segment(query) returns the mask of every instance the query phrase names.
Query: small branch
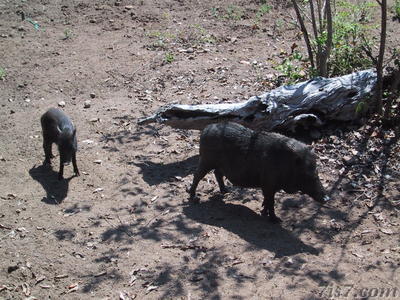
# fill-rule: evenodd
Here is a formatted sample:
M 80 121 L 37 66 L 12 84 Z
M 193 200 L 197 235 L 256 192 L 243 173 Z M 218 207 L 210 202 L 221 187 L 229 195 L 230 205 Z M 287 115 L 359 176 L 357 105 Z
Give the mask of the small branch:
M 305 42 L 307 47 L 309 59 L 311 64 L 311 66 L 314 70 L 315 66 L 314 59 L 313 55 L 310 41 L 306 27 L 305 27 L 303 19 L 298 6 L 296 0 L 292 0 L 297 17 L 298 20 L 300 24 L 301 30 L 303 34 Z
M 309 0 L 310 6 L 311 17 L 312 21 L 312 25 L 314 34 L 314 38 L 317 39 L 318 37 L 318 32 L 316 22 L 315 14 L 314 10 L 315 10 L 313 2 L 315 0 Z
M 316 0 L 317 2 L 318 22 L 319 20 L 319 33 L 322 34 L 323 28 L 322 16 L 322 12 L 321 1 L 323 0 Z
M 365 46 L 363 45 L 368 45 L 368 44 L 363 34 L 362 36 L 363 42 L 361 47 L 362 49 L 365 53 L 371 60 L 374 64 L 375 65 L 377 65 L 377 58 L 373 56 L 372 50 L 371 47 L 368 46 L 368 48 Z
M 312 19 L 308 16 L 304 9 L 302 9 L 299 5 L 299 9 L 302 15 L 311 23 L 312 23 Z

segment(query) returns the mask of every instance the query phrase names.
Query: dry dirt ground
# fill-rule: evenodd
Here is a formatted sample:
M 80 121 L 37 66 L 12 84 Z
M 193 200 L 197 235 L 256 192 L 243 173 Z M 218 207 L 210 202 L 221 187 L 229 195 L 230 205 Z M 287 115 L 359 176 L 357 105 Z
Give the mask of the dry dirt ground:
M 181 1 L 177 0 L 97 1 L 83 0 L 59 1 L 14 1 L 0 0 L 0 66 L 7 72 L 0 86 L 0 299 L 186 299 L 297 299 L 354 298 L 387 299 L 400 297 L 399 191 L 400 187 L 399 144 L 393 141 L 393 133 L 372 122 L 345 131 L 332 129 L 311 145 L 317 154 L 320 175 L 333 200 L 330 207 L 321 207 L 305 195 L 278 193 L 276 208 L 283 224 L 270 224 L 260 216 L 262 196 L 260 191 L 235 188 L 221 200 L 214 178 L 210 174 L 199 185 L 200 204 L 189 204 L 186 191 L 197 163 L 199 132 L 173 129 L 159 125 L 141 127 L 136 124 L 138 118 L 148 115 L 167 103 L 211 103 L 245 100 L 271 88 L 268 83 L 281 51 L 289 51 L 293 43 L 302 44 L 296 28 L 290 24 L 289 8 L 279 6 L 261 18 L 257 16 L 259 1 Z M 66 180 L 57 181 L 58 157 L 54 158 L 53 169 L 42 167 L 43 155 L 40 116 L 49 108 L 62 102 L 78 129 L 80 177 L 72 177 L 72 166 L 65 169 Z M 390 33 L 399 24 L 390 21 Z M 83 108 L 86 100 L 92 101 L 90 108 Z

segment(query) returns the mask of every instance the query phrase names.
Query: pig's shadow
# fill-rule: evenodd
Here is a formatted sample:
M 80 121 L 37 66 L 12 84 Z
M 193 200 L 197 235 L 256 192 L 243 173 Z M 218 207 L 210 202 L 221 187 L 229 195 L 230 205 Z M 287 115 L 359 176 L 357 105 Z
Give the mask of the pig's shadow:
M 62 202 L 66 198 L 68 191 L 69 185 L 69 181 L 74 177 L 66 178 L 62 180 L 58 180 L 58 172 L 54 171 L 50 166 L 39 165 L 37 168 L 36 165 L 29 170 L 30 176 L 35 180 L 41 184 L 43 188 L 46 192 L 46 197 L 43 197 L 42 201 L 48 204 L 58 204 Z
M 275 253 L 275 257 L 281 257 L 294 255 L 300 253 L 306 253 L 318 255 L 322 250 L 303 243 L 296 235 L 284 228 L 279 224 L 273 224 L 257 213 L 243 205 L 221 202 L 219 196 L 209 198 L 211 200 L 198 203 L 191 203 L 183 208 L 184 214 L 189 218 L 198 222 L 218 227 L 222 227 L 231 232 L 239 236 L 251 244 L 261 249 L 265 249 L 271 252 Z

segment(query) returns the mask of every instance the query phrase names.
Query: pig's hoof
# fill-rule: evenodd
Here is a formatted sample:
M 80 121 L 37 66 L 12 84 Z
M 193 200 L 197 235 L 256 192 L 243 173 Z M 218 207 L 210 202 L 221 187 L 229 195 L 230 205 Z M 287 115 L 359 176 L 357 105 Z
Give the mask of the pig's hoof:
M 199 197 L 198 197 L 194 195 L 190 195 L 189 198 L 189 202 L 194 203 L 199 203 L 200 201 Z
M 282 222 L 282 221 L 279 217 L 275 216 L 269 216 L 269 221 L 274 224 L 278 224 Z
M 222 189 L 220 189 L 220 193 L 224 195 L 225 194 L 230 192 L 230 190 L 225 187 Z
M 282 220 L 275 215 L 275 214 L 271 216 L 270 214 L 269 216 L 268 210 L 265 209 L 261 211 L 261 215 L 266 218 L 268 218 L 268 221 L 275 224 L 282 222 Z

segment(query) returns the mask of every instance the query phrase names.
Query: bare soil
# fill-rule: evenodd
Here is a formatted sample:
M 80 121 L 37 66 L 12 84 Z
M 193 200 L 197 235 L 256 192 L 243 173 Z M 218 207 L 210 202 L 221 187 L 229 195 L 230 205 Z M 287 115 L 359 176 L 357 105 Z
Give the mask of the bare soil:
M 400 298 L 400 248 L 399 231 L 400 147 L 391 129 L 386 130 L 376 121 L 346 130 L 332 129 L 310 145 L 318 155 L 319 173 L 332 198 L 330 207 L 321 207 L 306 195 L 278 193 L 276 211 L 283 220 L 282 224 L 271 224 L 260 216 L 262 196 L 260 191 L 232 187 L 230 194 L 220 197 L 214 177 L 210 173 L 199 185 L 200 204 L 189 204 L 187 192 L 197 163 L 199 132 L 172 129 L 161 125 L 137 126 L 138 118 L 148 115 L 167 103 L 213 103 L 244 100 L 274 87 L 270 80 L 276 72 L 273 68 L 294 43 L 304 50 L 298 29 L 291 24 L 291 8 L 278 4 L 267 14 L 258 19 L 259 1 L 181 1 L 177 0 L 97 1 L 82 0 L 60 1 L 14 1 L 0 0 L 0 66 L 7 72 L 0 86 L 0 299 L 194 299 L 257 299 Z M 49 108 L 61 103 L 78 129 L 80 177 L 72 177 L 72 166 L 65 167 L 65 180 L 57 181 L 58 156 L 54 159 L 52 168 L 44 168 L 40 116 Z M 389 20 L 389 44 L 398 39 L 398 23 Z M 90 108 L 83 108 L 86 100 L 91 100 Z

